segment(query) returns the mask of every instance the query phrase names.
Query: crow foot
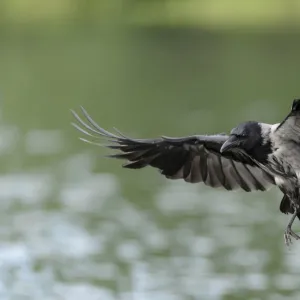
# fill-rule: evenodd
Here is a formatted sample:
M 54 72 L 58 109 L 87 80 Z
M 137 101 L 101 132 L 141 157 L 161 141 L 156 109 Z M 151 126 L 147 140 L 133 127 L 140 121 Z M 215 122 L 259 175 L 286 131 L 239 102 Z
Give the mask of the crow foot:
M 289 247 L 292 243 L 292 237 L 297 240 L 299 240 L 300 238 L 300 236 L 295 233 L 291 228 L 294 221 L 298 213 L 299 209 L 296 209 L 296 207 L 293 215 L 289 223 L 288 224 L 284 234 L 284 238 L 285 244 Z
M 299 240 L 300 238 L 300 236 L 296 234 L 296 233 L 292 231 L 291 226 L 287 226 L 286 230 L 284 234 L 284 239 L 286 246 L 290 247 L 289 246 L 292 244 L 292 238 L 296 239 L 294 240 Z

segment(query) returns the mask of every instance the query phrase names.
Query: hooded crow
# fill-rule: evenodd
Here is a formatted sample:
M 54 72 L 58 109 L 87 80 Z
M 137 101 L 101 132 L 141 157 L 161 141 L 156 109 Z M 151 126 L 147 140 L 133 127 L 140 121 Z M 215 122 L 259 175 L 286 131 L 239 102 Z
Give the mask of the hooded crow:
M 119 151 L 117 154 L 109 155 L 109 157 L 126 160 L 123 168 L 134 169 L 139 169 L 149 166 L 156 168 L 168 179 L 182 179 L 187 182 L 192 183 L 202 182 L 206 185 L 215 188 L 221 187 L 227 190 L 241 189 L 247 192 L 256 191 L 265 191 L 273 185 L 277 186 L 283 194 L 280 206 L 280 211 L 286 214 L 293 214 L 284 233 L 285 244 L 289 245 L 293 239 L 299 240 L 300 236 L 293 232 L 292 225 L 296 217 L 300 218 L 300 98 L 293 101 L 291 110 L 287 116 L 280 124 L 269 124 L 251 121 L 240 124 L 235 128 L 231 130 L 230 134 L 202 135 L 196 135 L 184 137 L 168 137 L 164 136 L 154 139 L 136 139 L 126 136 L 116 129 L 116 133 L 111 133 L 100 127 L 89 115 L 84 108 L 81 108 L 85 120 L 82 120 L 75 111 L 71 111 L 78 122 L 71 124 L 82 133 L 97 140 L 91 141 L 81 138 L 85 142 L 100 145 L 97 141 L 99 137 L 106 138 L 110 144 L 104 146 Z

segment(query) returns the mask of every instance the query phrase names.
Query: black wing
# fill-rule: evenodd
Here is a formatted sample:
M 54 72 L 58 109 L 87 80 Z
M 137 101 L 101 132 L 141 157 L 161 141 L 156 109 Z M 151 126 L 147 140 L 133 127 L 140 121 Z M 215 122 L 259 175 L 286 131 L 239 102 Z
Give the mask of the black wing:
M 72 123 L 73 126 L 86 135 L 94 138 L 105 137 L 111 144 L 105 147 L 121 151 L 118 153 L 109 156 L 112 157 L 127 160 L 123 167 L 131 169 L 139 169 L 147 166 L 151 166 L 159 169 L 161 173 L 170 179 L 183 179 L 187 182 L 195 183 L 200 182 L 212 187 L 223 187 L 228 190 L 232 190 L 240 188 L 248 192 L 255 190 L 266 190 L 270 185 L 274 184 L 274 179 L 268 174 L 257 166 L 255 162 L 243 152 L 234 152 L 225 155 L 220 153 L 220 149 L 224 142 L 227 140 L 228 136 L 223 134 L 207 136 L 205 135 L 198 135 L 180 138 L 175 138 L 163 137 L 156 139 L 131 139 L 115 129 L 116 134 L 111 133 L 101 128 L 82 107 L 82 111 L 86 121 L 83 121 L 73 110 L 72 112 L 79 124 Z M 101 144 L 81 138 L 83 141 L 99 145 Z

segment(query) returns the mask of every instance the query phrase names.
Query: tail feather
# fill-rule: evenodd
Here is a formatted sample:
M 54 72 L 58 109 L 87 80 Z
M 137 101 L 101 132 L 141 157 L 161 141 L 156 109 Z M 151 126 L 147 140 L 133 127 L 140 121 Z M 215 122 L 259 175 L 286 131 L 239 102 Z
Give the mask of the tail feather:
M 287 195 L 284 195 L 281 201 L 280 206 L 280 210 L 281 212 L 286 214 L 290 213 L 293 214 L 294 212 L 294 207 L 293 209 L 292 203 L 290 199 Z

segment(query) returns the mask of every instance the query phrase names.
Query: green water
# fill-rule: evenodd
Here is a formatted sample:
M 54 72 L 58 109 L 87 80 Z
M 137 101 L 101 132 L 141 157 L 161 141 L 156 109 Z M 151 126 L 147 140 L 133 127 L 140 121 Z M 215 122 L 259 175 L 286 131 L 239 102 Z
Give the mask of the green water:
M 136 171 L 122 169 L 119 161 L 109 160 L 103 157 L 107 150 L 86 144 L 78 140 L 79 133 L 70 126 L 72 119 L 69 108 L 77 110 L 82 104 L 100 125 L 110 130 L 113 126 L 134 137 L 179 136 L 188 134 L 226 132 L 241 121 L 254 119 L 266 122 L 279 122 L 287 113 L 294 97 L 300 97 L 300 39 L 297 33 L 257 34 L 217 33 L 178 29 L 126 30 L 107 31 L 83 26 L 72 28 L 44 30 L 3 31 L 0 35 L 0 97 L 1 120 L 0 135 L 0 299 L 148 300 L 237 299 L 300 299 L 300 243 L 295 242 L 289 252 L 284 245 L 283 232 L 289 217 L 278 212 L 281 195 L 275 188 L 265 193 L 227 192 L 165 179 L 152 169 Z

